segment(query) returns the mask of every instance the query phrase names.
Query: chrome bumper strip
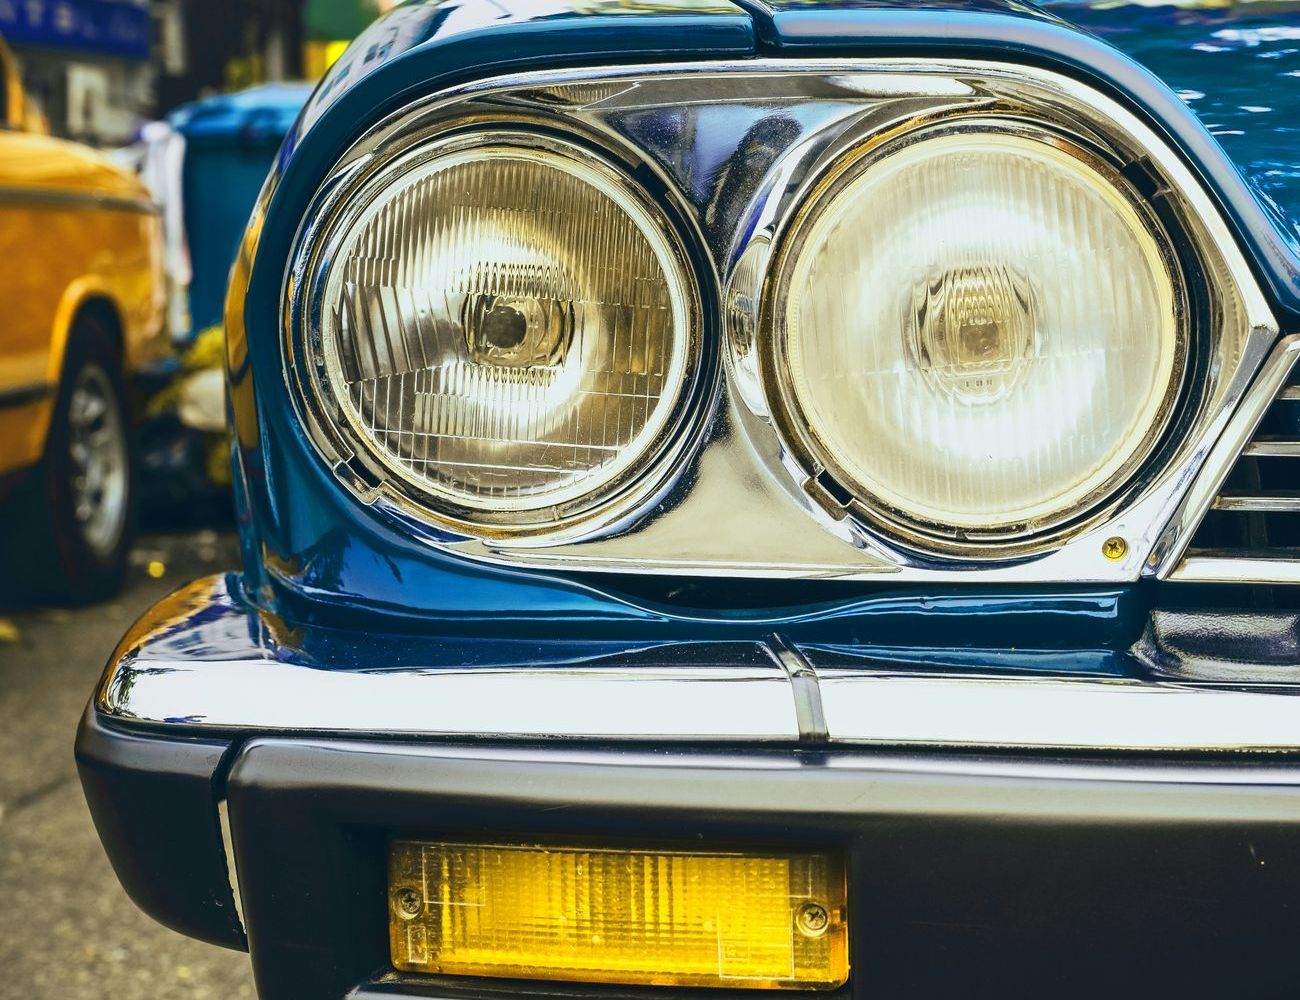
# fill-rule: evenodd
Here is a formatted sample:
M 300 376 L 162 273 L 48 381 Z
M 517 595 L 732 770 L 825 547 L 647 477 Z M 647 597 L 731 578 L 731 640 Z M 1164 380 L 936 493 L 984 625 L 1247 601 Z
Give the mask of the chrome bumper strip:
M 121 669 L 103 707 L 111 715 L 144 722 L 190 725 L 206 729 L 351 732 L 440 736 L 686 740 L 798 740 L 799 730 L 787 679 L 779 669 L 670 667 L 660 668 L 497 669 L 487 668 L 350 671 L 319 669 L 270 660 L 189 663 L 179 660 Z
M 426 667 L 407 657 L 403 666 L 330 668 L 303 654 L 304 633 L 240 603 L 224 576 L 193 583 L 161 603 L 126 637 L 108 667 L 96 706 L 118 721 L 182 730 L 412 735 L 431 738 L 574 739 L 703 743 L 752 742 L 1104 750 L 1300 750 L 1300 695 L 1281 685 L 1237 686 L 1071 677 L 1030 678 L 836 669 L 814 670 L 788 642 L 746 662 L 681 661 L 680 656 L 663 656 L 666 665 L 641 666 L 613 655 L 558 665 L 459 665 L 460 639 L 434 647 L 454 657 Z M 382 639 L 365 644 L 380 663 L 386 655 Z
M 820 677 L 832 742 L 966 747 L 1119 750 L 1283 750 L 1300 748 L 1300 696 L 1264 688 L 1251 691 L 1144 681 L 1040 678 L 967 677 L 822 672 Z
M 679 656 L 659 655 L 660 643 L 598 643 L 590 654 L 537 666 L 537 643 L 516 643 L 494 657 L 469 654 L 473 641 L 360 635 L 353 644 L 323 629 L 314 636 L 244 604 L 226 576 L 198 580 L 165 599 L 129 632 L 110 661 L 96 704 L 108 717 L 155 725 L 226 731 L 294 731 L 547 739 L 556 738 L 795 742 L 801 733 L 786 670 L 752 643 L 714 644 L 718 651 L 686 662 Z

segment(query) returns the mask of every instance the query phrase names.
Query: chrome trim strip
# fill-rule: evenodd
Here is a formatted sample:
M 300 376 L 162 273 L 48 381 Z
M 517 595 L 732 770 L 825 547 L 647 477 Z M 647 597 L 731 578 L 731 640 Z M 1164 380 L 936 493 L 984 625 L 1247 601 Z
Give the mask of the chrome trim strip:
M 382 635 L 359 636 L 352 652 L 341 655 L 331 635 L 290 628 L 273 615 L 247 605 L 231 577 L 214 576 L 183 586 L 149 611 L 123 639 L 110 661 L 95 702 L 102 712 L 118 720 L 194 730 L 352 732 L 451 737 L 568 738 L 795 742 L 801 733 L 786 669 L 754 650 L 751 662 L 735 663 L 735 651 L 698 663 L 667 655 L 646 665 L 629 662 L 625 647 L 593 658 L 562 659 L 538 665 L 536 643 L 492 661 L 468 656 L 464 640 L 429 637 L 422 641 Z M 352 664 L 347 670 L 332 667 L 340 657 Z M 323 664 L 311 651 L 324 643 Z
M 790 681 L 791 691 L 800 732 L 800 742 L 806 744 L 823 744 L 830 740 L 817 673 L 813 664 L 794 646 L 778 633 L 774 633 L 767 639 L 767 649 L 770 655 L 786 672 Z
M 1275 512 L 1288 513 L 1300 511 L 1300 496 L 1276 495 L 1219 494 L 1212 503 L 1212 510 L 1239 512 Z
M 801 736 L 787 676 L 778 667 L 550 668 L 435 668 L 358 671 L 322 669 L 270 659 L 197 661 L 180 659 L 142 664 L 120 663 L 100 708 L 117 719 L 206 730 L 339 732 L 526 739 L 582 738 L 620 740 L 745 741 L 796 741 Z
M 814 739 L 816 723 L 800 725 L 800 695 L 783 672 L 743 668 L 634 670 L 425 669 L 356 672 L 316 669 L 274 660 L 155 663 L 137 671 L 122 663 L 100 710 L 117 720 L 185 730 L 260 731 L 529 740 L 575 739 L 709 743 L 730 741 L 1099 750 L 1300 750 L 1300 694 L 1264 689 L 1246 690 L 1140 681 L 821 671 L 819 687 L 825 734 Z
M 1248 550 L 1191 550 L 1169 577 L 1170 581 L 1192 583 L 1248 584 L 1300 584 L 1300 551 L 1287 556 L 1264 554 L 1255 555 L 1247 554 Z
M 526 761 L 530 778 L 525 807 L 533 814 L 574 807 L 574 788 L 581 788 L 584 808 L 625 811 L 633 803 L 637 809 L 700 813 L 715 809 L 724 796 L 730 811 L 764 819 L 769 830 L 787 821 L 792 810 L 831 817 L 906 816 L 913 820 L 975 818 L 994 821 L 1039 819 L 1054 827 L 1071 818 L 1088 825 L 1103 819 L 1122 820 L 1154 839 L 1175 824 L 1227 821 L 1239 829 L 1255 822 L 1294 824 L 1300 769 L 1291 759 L 1260 767 L 1257 762 L 1166 760 L 1073 760 L 1054 756 L 1011 758 L 981 754 L 890 752 L 816 754 L 816 780 L 809 780 L 808 761 L 793 754 L 770 755 L 619 748 L 615 751 L 552 747 L 543 755 L 501 745 L 387 746 L 331 740 L 326 743 L 263 742 L 259 747 L 258 777 L 295 791 L 319 789 L 322 777 L 311 765 L 321 760 L 321 749 L 355 754 L 419 779 L 419 791 L 431 801 L 522 804 L 519 773 Z
M 822 671 L 820 675 L 832 742 L 994 748 L 1073 749 L 1159 751 L 1300 750 L 1300 696 L 1288 693 L 1122 680 L 957 676 Z
M 1169 523 L 1161 542 L 1151 557 L 1152 575 L 1162 579 L 1170 577 L 1185 555 L 1197 528 L 1216 499 L 1246 445 L 1251 439 L 1288 378 L 1300 355 L 1300 335 L 1290 335 L 1278 343 L 1215 444 L 1191 487 L 1186 493 L 1176 515 Z
M 27 204 L 71 208 L 130 212 L 152 215 L 161 214 L 161 208 L 154 202 L 142 199 L 80 191 L 49 188 L 31 188 L 0 186 L 0 203 L 15 204 Z
M 223 797 L 217 804 L 219 831 L 236 915 L 241 931 L 247 933 L 241 894 L 239 884 L 232 831 L 229 816 L 228 800 Z
M 1084 677 L 1022 677 L 827 668 L 815 671 L 791 644 L 780 638 L 770 647 L 771 663 L 700 665 L 665 656 L 665 666 L 639 667 L 609 656 L 600 663 L 535 665 L 536 650 L 518 666 L 464 666 L 463 640 L 358 636 L 354 647 L 345 635 L 314 636 L 242 603 L 223 577 L 190 584 L 159 604 L 131 632 L 111 659 L 96 702 L 99 711 L 119 722 L 188 733 L 198 731 L 404 735 L 436 739 L 558 740 L 580 738 L 612 742 L 856 744 L 1095 750 L 1300 750 L 1300 688 L 1266 684 L 1229 686 Z M 346 670 L 312 661 L 308 650 L 318 644 L 325 653 L 353 664 Z M 380 666 L 353 663 L 362 645 Z M 406 663 L 444 665 L 386 666 L 397 654 Z
M 1244 456 L 1257 457 L 1282 457 L 1287 458 L 1300 457 L 1300 439 L 1263 439 L 1257 438 L 1247 443 L 1242 453 Z M 1277 398 L 1285 398 L 1282 394 Z

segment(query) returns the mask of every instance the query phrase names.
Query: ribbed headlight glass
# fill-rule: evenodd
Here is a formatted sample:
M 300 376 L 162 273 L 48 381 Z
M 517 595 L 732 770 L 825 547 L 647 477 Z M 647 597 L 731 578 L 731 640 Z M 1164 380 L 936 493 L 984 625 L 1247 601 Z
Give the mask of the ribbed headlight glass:
M 646 197 L 594 154 L 561 142 L 487 136 L 417 151 L 388 168 L 361 199 L 368 206 L 348 223 L 330 255 L 321 298 L 321 348 L 326 385 L 356 439 L 404 488 L 471 521 L 481 517 L 502 525 L 545 523 L 562 505 L 595 501 L 645 467 L 669 432 L 698 359 L 697 294 L 675 233 Z
M 950 540 L 1022 535 L 1066 521 L 1117 487 L 1148 456 L 1167 422 L 1186 357 L 1178 287 L 1159 230 L 1118 178 L 1098 161 L 1045 133 L 973 129 L 932 133 L 858 162 L 816 194 L 787 242 L 773 305 L 775 386 L 792 424 L 813 455 L 850 493 L 886 518 Z

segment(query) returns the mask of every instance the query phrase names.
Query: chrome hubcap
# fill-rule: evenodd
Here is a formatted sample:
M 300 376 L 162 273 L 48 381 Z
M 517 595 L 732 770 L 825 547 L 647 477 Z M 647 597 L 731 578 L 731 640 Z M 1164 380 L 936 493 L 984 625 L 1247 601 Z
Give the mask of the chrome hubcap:
M 128 464 L 125 430 L 111 379 L 103 368 L 92 362 L 83 367 L 78 375 L 69 401 L 69 456 L 71 460 L 71 494 L 75 518 L 88 545 L 98 554 L 107 554 L 116 546 L 124 527 L 128 482 Z

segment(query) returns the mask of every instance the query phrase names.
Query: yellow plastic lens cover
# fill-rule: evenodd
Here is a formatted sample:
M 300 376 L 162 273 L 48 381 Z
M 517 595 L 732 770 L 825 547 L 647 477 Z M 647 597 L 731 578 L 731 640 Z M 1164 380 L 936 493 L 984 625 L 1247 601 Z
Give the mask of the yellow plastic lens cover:
M 834 855 L 761 852 L 628 850 L 608 847 L 398 841 L 391 845 L 389 860 L 390 940 L 393 966 L 401 971 L 527 979 L 545 979 L 630 984 L 787 989 L 831 989 L 843 984 L 848 976 L 845 872 L 842 860 Z

